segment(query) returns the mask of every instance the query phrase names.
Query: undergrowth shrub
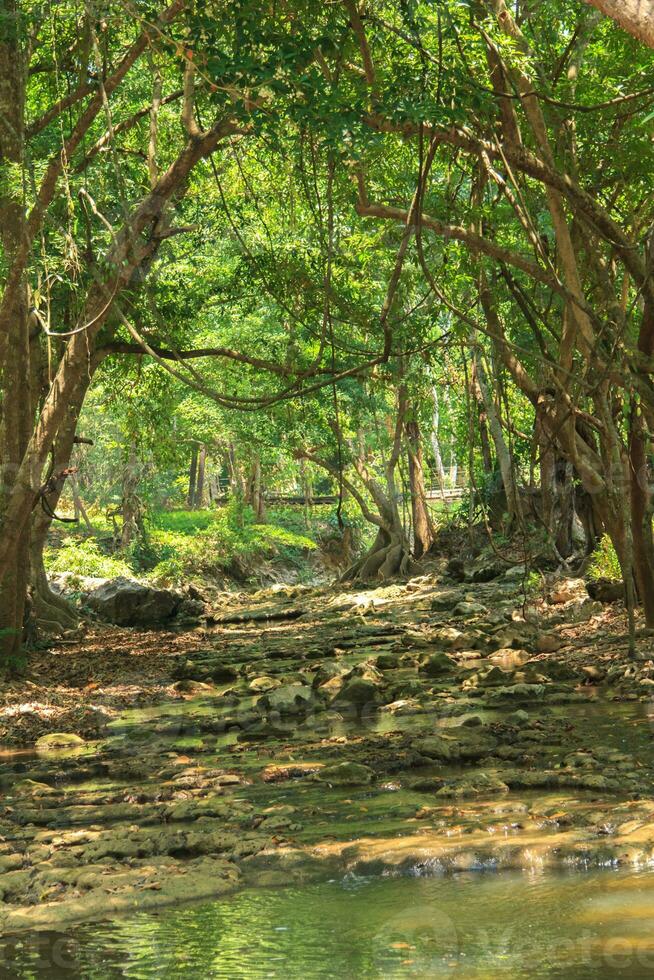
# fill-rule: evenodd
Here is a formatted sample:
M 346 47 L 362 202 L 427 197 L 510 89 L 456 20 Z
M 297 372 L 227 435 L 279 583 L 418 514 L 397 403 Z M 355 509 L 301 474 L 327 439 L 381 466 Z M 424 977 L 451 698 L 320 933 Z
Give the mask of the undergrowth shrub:
M 130 564 L 124 558 L 104 554 L 95 538 L 77 538 L 69 536 L 63 538 L 58 548 L 47 548 L 44 554 L 46 569 L 52 573 L 58 573 L 69 572 L 81 576 L 104 578 L 112 578 L 121 576 L 132 577 L 135 573 Z
M 150 548 L 160 557 L 151 574 L 153 579 L 163 584 L 174 585 L 192 579 L 219 577 L 226 574 L 243 581 L 255 578 L 262 562 L 270 561 L 287 566 L 299 568 L 309 552 L 316 548 L 315 542 L 308 536 L 275 524 L 256 524 L 252 509 L 235 501 L 219 511 L 209 512 L 210 517 L 205 526 L 192 533 L 154 528 L 149 535 Z M 178 527 L 185 522 L 171 522 Z
M 605 533 L 600 540 L 592 554 L 588 569 L 588 577 L 592 580 L 601 578 L 605 578 L 618 581 L 622 581 L 622 572 L 618 558 L 613 545 L 609 536 Z

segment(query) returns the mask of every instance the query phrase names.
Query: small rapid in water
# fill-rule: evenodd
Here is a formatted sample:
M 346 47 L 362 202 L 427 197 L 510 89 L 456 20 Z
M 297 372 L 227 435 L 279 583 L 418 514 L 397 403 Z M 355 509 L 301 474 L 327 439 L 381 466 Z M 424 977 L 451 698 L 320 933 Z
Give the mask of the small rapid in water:
M 356 878 L 275 889 L 249 889 L 219 901 L 77 927 L 61 933 L 37 933 L 0 940 L 0 975 L 23 980 L 34 978 L 160 978 L 297 978 L 454 977 L 466 980 L 557 978 L 580 980 L 654 976 L 654 875 L 607 870 L 582 873 L 465 873 L 451 876 Z

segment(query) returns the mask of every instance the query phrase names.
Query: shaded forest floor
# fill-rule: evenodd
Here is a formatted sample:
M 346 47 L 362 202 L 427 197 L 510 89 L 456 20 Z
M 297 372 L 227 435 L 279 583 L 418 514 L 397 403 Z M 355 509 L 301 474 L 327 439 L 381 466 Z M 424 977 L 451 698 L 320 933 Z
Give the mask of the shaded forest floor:
M 83 636 L 32 658 L 25 678 L 0 688 L 0 780 L 4 794 L 0 812 L 1 926 L 11 931 L 219 894 L 241 883 L 267 885 L 348 871 L 425 873 L 448 869 L 650 862 L 654 857 L 654 746 L 650 697 L 654 680 L 654 639 L 640 638 L 640 662 L 628 661 L 623 608 L 592 601 L 579 580 L 552 581 L 542 594 L 525 597 L 522 578 L 511 572 L 486 584 L 448 583 L 434 570 L 408 582 L 363 591 L 295 586 L 221 598 L 205 626 L 177 631 L 146 631 L 91 625 Z

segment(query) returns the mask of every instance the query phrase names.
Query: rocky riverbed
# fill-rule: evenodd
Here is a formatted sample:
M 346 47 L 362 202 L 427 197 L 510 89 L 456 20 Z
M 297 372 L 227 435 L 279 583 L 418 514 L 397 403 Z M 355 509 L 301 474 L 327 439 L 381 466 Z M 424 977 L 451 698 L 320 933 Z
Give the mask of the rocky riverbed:
M 579 580 L 550 581 L 540 594 L 526 596 L 519 568 L 485 583 L 453 583 L 437 573 L 364 592 L 293 587 L 222 599 L 202 626 L 171 631 L 139 631 L 97 625 L 32 661 L 28 677 L 1 690 L 0 925 L 6 931 L 43 928 L 71 921 L 218 895 L 241 884 L 272 885 L 349 872 L 426 874 L 457 869 L 608 865 L 648 866 L 654 858 L 654 747 L 650 711 L 654 669 L 654 640 L 645 634 L 639 638 L 639 661 L 628 660 L 623 608 L 593 600 Z

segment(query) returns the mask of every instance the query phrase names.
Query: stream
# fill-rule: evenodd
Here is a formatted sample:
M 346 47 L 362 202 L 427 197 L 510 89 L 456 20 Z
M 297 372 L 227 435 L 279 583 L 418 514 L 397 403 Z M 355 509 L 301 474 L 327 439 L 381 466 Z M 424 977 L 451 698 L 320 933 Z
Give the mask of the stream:
M 360 599 L 320 592 L 302 594 L 305 612 L 298 619 L 294 595 L 271 608 L 289 621 L 263 621 L 258 607 L 195 634 L 197 650 L 162 650 L 156 632 L 139 639 L 156 657 L 156 680 L 109 715 L 95 737 L 63 736 L 70 743 L 6 747 L 0 756 L 0 978 L 341 977 L 581 978 L 654 976 L 654 733 L 651 696 L 654 661 L 628 662 L 618 645 L 605 644 L 608 619 L 582 596 L 563 613 L 557 608 L 536 627 L 517 618 L 514 587 L 476 587 L 477 606 L 464 593 L 421 584 L 388 592 L 388 603 L 361 617 Z M 85 693 L 89 710 L 100 710 L 115 695 L 107 682 Z M 586 643 L 566 620 L 580 610 L 590 617 Z M 73 671 L 87 670 L 82 646 L 63 652 Z
M 1 975 L 24 979 L 40 977 L 81 977 L 91 980 L 119 977 L 147 980 L 157 977 L 202 978 L 284 978 L 455 977 L 467 980 L 562 978 L 572 980 L 651 977 L 654 972 L 654 879 L 650 873 L 597 871 L 582 873 L 471 873 L 433 877 L 353 877 L 296 887 L 246 889 L 227 899 L 53 932 L 10 938 L 0 942 Z

